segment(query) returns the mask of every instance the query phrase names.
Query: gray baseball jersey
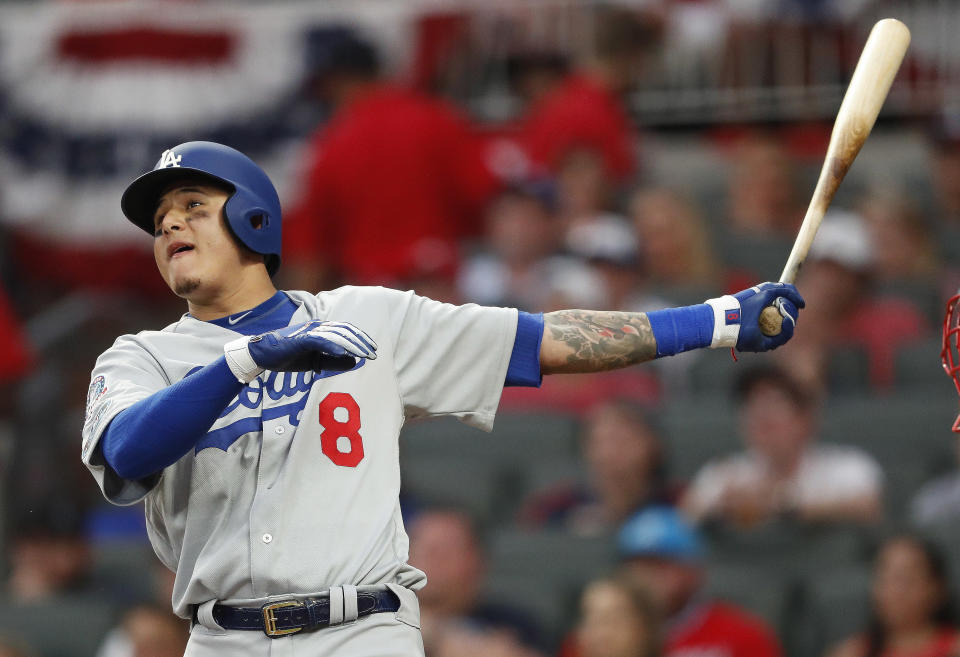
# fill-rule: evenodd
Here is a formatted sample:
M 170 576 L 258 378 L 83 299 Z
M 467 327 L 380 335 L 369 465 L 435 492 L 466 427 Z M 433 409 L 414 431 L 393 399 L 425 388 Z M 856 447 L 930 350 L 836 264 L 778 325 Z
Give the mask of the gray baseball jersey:
M 480 429 L 491 430 L 510 358 L 517 325 L 516 310 L 443 304 L 406 292 L 370 287 L 346 287 L 314 296 L 304 292 L 286 292 L 299 307 L 289 323 L 326 319 L 350 322 L 368 332 L 379 345 L 376 360 L 361 360 L 353 370 L 322 377 L 314 373 L 266 372 L 243 388 L 193 450 L 156 476 L 140 481 L 123 480 L 106 466 L 98 445 L 105 427 L 117 413 L 222 356 L 224 344 L 238 336 L 234 331 L 186 316 L 162 330 L 123 336 L 96 361 L 83 431 L 82 456 L 108 500 L 129 505 L 145 498 L 148 533 L 154 549 L 164 564 L 176 572 L 172 606 L 179 616 L 190 617 L 190 606 L 214 599 L 230 604 L 284 594 L 318 594 L 335 585 L 396 584 L 418 590 L 425 582 L 425 574 L 407 564 L 408 544 L 398 505 L 400 482 L 398 435 L 406 419 L 450 414 Z

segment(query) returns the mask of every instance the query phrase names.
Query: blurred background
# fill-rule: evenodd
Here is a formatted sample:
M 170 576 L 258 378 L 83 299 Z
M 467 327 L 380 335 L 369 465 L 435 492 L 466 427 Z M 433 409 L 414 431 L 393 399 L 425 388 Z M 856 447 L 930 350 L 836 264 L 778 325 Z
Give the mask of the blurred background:
M 92 363 L 119 334 L 161 328 L 185 311 L 157 275 L 148 238 L 123 218 L 118 202 L 124 186 L 174 144 L 198 138 L 222 142 L 244 151 L 269 171 L 283 200 L 285 244 L 279 287 L 315 290 L 351 283 L 410 288 L 439 300 L 515 306 L 534 313 L 572 307 L 642 311 L 693 303 L 779 276 L 820 169 L 834 115 L 870 28 L 880 17 L 895 16 L 911 27 L 913 41 L 877 125 L 833 203 L 797 285 L 809 303 L 792 343 L 762 358 L 701 351 L 602 376 L 550 377 L 541 390 L 506 389 L 492 436 L 445 421 L 407 426 L 401 438 L 404 507 L 413 564 L 428 571 L 429 583 L 420 594 L 428 656 L 574 657 L 885 655 L 936 657 L 958 654 L 953 598 L 960 583 L 960 454 L 950 431 L 958 400 L 939 363 L 944 303 L 960 285 L 960 4 L 949 0 L 407 0 L 236 2 L 173 1 L 0 1 L 0 520 L 0 657 L 163 657 L 182 654 L 187 626 L 169 612 L 171 578 L 148 547 L 141 507 L 109 508 L 79 460 L 80 430 Z

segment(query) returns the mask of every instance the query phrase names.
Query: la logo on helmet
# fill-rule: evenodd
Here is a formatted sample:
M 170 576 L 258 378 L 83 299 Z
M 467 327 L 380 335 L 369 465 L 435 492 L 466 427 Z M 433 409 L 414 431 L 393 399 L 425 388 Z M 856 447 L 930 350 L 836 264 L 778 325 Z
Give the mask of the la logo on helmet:
M 171 148 L 162 153 L 158 168 L 179 167 L 182 156 L 177 156 Z

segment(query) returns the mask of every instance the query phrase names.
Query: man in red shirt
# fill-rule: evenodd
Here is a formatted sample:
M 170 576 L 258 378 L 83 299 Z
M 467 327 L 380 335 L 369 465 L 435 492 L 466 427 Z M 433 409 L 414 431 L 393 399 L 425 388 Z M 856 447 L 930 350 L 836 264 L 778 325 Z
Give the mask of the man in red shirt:
M 603 160 L 606 175 L 621 183 L 627 181 L 636 171 L 636 134 L 622 98 L 638 77 L 642 58 L 656 40 L 657 28 L 652 18 L 639 16 L 626 9 L 610 9 L 598 18 L 593 58 L 578 71 L 557 84 L 555 88 L 534 101 L 523 124 L 521 140 L 533 162 L 552 172 L 558 171 L 571 153 L 586 151 L 594 153 Z
M 284 254 L 293 287 L 316 290 L 344 278 L 359 284 L 398 284 L 423 266 L 417 259 L 456 247 L 458 239 L 475 232 L 475 219 L 484 201 L 497 189 L 497 181 L 485 165 L 482 148 L 465 121 L 452 107 L 436 98 L 380 80 L 378 58 L 371 47 L 352 36 L 342 35 L 329 45 L 318 72 L 319 90 L 334 110 L 330 121 L 313 136 L 300 199 L 285 222 Z
M 660 506 L 648 508 L 636 514 L 623 525 L 618 537 L 618 547 L 623 563 L 624 572 L 649 589 L 661 606 L 667 620 L 665 657 L 780 657 L 781 649 L 772 631 L 764 622 L 731 604 L 707 599 L 701 591 L 704 577 L 703 552 L 698 536 L 692 527 L 673 508 Z

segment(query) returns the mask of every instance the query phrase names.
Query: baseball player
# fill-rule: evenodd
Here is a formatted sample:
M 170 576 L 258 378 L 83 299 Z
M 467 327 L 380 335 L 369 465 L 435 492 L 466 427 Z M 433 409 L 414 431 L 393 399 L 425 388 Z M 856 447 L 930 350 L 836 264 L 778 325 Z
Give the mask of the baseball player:
M 144 500 L 149 537 L 158 556 L 176 575 L 172 601 L 175 613 L 192 621 L 187 656 L 423 655 L 416 591 L 426 583 L 425 574 L 407 564 L 408 543 L 399 510 L 398 435 L 406 419 L 451 415 L 480 429 L 491 430 L 503 385 L 538 386 L 543 374 L 610 370 L 700 347 L 733 347 L 751 352 L 772 349 L 790 339 L 802 299 L 793 286 L 769 283 L 698 305 L 643 314 L 573 310 L 534 315 L 512 309 L 444 304 L 406 292 L 374 287 L 345 287 L 327 292 L 277 291 L 270 280 L 280 265 L 281 210 L 276 191 L 265 173 L 245 155 L 218 143 L 190 142 L 165 150 L 153 170 L 132 181 L 120 201 L 126 218 L 153 236 L 155 258 L 162 277 L 175 294 L 187 301 L 188 314 L 162 330 L 122 336 L 99 358 L 91 376 L 81 455 L 109 501 L 122 505 Z M 760 311 L 773 304 L 784 317 L 784 330 L 776 337 L 763 336 L 756 325 Z

